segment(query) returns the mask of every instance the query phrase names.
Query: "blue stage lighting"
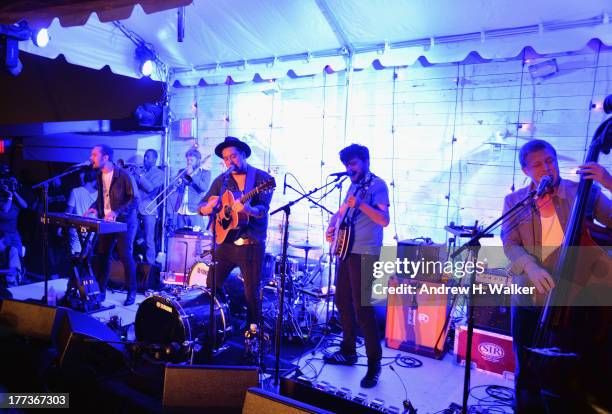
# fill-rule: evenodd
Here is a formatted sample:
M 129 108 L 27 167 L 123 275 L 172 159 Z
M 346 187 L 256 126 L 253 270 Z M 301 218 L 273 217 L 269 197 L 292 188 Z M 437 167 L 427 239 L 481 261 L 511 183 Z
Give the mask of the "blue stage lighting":
M 151 76 L 156 66 L 156 59 L 155 55 L 152 50 L 147 47 L 143 42 L 136 48 L 135 52 L 135 56 L 138 67 L 138 70 L 142 75 L 147 77 Z
M 41 48 L 42 48 L 46 47 L 49 42 L 50 38 L 49 37 L 48 31 L 45 27 L 33 33 L 32 39 L 35 45 Z

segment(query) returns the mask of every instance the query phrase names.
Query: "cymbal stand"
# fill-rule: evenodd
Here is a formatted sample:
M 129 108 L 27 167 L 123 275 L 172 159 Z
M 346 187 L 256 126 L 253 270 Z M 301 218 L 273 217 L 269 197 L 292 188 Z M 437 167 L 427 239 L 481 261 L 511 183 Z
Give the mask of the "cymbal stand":
M 216 251 L 217 247 L 216 236 L 216 225 L 217 215 L 222 207 L 221 200 L 221 196 L 226 192 L 229 174 L 225 174 L 218 199 L 209 216 L 209 226 L 212 226 L 212 242 L 210 254 L 211 254 L 211 261 L 209 267 L 209 273 L 211 274 L 210 291 L 211 298 L 209 306 L 209 346 L 207 350 L 207 357 L 211 360 L 216 350 L 216 334 L 215 301 L 217 291 L 216 274 L 217 261 L 216 260 Z

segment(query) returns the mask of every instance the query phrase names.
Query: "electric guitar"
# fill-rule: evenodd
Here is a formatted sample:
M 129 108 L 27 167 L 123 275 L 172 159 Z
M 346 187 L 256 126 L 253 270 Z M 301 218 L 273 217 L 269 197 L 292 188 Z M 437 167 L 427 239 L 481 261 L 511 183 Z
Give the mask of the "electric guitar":
M 221 197 L 221 208 L 215 219 L 216 244 L 220 244 L 225 240 L 229 231 L 248 224 L 248 215 L 243 211 L 239 213 L 232 209 L 237 200 L 231 191 L 226 190 Z M 239 198 L 238 201 L 243 204 L 259 193 L 272 190 L 276 187 L 275 178 L 270 178 Z M 216 204 L 220 196 L 212 196 L 207 202 Z
M 350 254 L 354 237 L 352 220 L 354 215 L 354 208 L 348 208 L 343 215 L 340 225 L 337 226 L 334 232 L 331 247 L 332 254 L 343 260 Z M 374 174 L 370 173 L 370 177 L 364 182 L 357 186 L 357 187 L 352 195 L 356 197 L 361 190 L 361 196 L 358 198 L 363 198 L 364 195 L 372 181 Z

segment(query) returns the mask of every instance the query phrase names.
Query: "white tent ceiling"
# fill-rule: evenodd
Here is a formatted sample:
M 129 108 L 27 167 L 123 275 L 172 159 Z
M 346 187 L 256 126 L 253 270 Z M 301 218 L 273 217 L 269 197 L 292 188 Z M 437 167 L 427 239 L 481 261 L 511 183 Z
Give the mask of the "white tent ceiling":
M 582 50 L 591 39 L 596 38 L 606 45 L 612 45 L 612 28 L 608 13 L 612 11 L 611 0 L 376 0 L 196 0 L 185 8 L 185 42 L 177 43 L 177 9 L 172 9 L 148 14 L 137 4 L 130 17 L 120 21 L 123 26 L 152 45 L 159 57 L 172 71 L 174 78 L 183 84 L 197 84 L 202 79 L 209 83 L 222 83 L 228 75 L 235 81 L 251 80 L 256 73 L 265 79 L 280 77 L 292 70 L 298 75 L 320 72 L 327 64 L 338 71 L 347 65 L 346 55 L 352 53 L 354 67 L 367 67 L 376 59 L 384 66 L 410 65 L 423 55 L 431 63 L 461 61 L 472 51 L 487 59 L 515 57 L 528 45 L 540 54 Z M 101 22 L 96 13 L 92 13 L 87 23 L 81 26 L 63 27 L 61 19 L 54 19 L 49 27 L 51 42 L 47 48 L 39 49 L 30 42 L 21 42 L 20 47 L 28 52 L 54 58 L 61 54 L 71 63 L 94 68 L 109 66 L 114 73 L 138 77 L 134 60 L 134 45 L 113 22 Z

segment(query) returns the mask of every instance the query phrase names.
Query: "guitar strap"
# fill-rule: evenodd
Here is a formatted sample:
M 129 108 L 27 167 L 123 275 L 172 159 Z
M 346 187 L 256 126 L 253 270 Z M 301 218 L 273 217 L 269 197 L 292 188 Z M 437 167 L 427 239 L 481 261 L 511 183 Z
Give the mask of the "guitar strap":
M 363 198 L 363 194 L 368 190 L 373 180 L 376 176 L 372 172 L 368 172 L 368 174 L 357 184 L 358 186 L 354 193 L 355 197 Z M 361 211 L 352 208 L 351 214 L 347 217 L 348 223 L 352 225 L 354 220 Z
M 255 186 L 255 181 L 256 169 L 250 165 L 247 166 L 247 171 L 245 185 L 243 192 L 245 194 L 252 190 Z

